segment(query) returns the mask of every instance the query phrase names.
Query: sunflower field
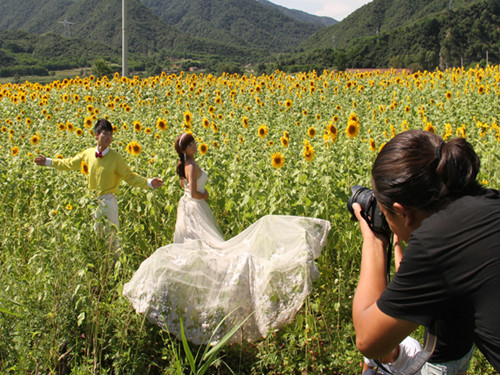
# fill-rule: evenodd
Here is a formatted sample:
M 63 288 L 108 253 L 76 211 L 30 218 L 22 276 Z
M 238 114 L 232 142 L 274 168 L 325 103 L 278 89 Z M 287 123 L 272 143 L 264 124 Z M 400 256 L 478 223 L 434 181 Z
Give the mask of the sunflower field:
M 175 172 L 177 157 L 173 146 L 175 138 L 185 130 L 194 133 L 198 147 L 197 161 L 209 176 L 209 203 L 227 239 L 232 237 L 266 213 L 320 217 L 333 223 L 327 245 L 318 261 L 321 276 L 294 322 L 257 343 L 225 346 L 208 373 L 227 374 L 361 374 L 362 355 L 356 349 L 350 307 L 359 272 L 361 240 L 358 224 L 352 221 L 345 205 L 354 185 L 370 186 L 370 169 L 377 152 L 393 135 L 408 129 L 424 129 L 446 138 L 464 137 L 473 144 L 482 161 L 480 181 L 491 188 L 500 188 L 500 66 L 427 72 L 400 72 L 392 71 L 346 72 L 324 71 L 290 75 L 277 71 L 269 76 L 186 74 L 147 77 L 77 77 L 44 85 L 30 82 L 0 85 L 0 244 L 0 372 L 8 374 L 169 374 L 194 372 L 181 342 L 139 316 L 122 295 L 123 284 L 128 281 L 141 262 L 161 246 L 172 242 L 177 202 L 183 193 Z M 106 242 L 94 236 L 92 215 L 96 200 L 86 188 L 86 165 L 78 172 L 64 172 L 37 166 L 33 159 L 40 154 L 54 158 L 67 158 L 97 143 L 91 129 L 98 118 L 107 118 L 114 125 L 113 148 L 121 153 L 134 171 L 146 177 L 161 177 L 166 183 L 160 190 L 142 190 L 122 184 L 119 193 L 122 255 L 117 260 Z M 470 367 L 470 373 L 491 374 L 495 373 L 477 350 Z

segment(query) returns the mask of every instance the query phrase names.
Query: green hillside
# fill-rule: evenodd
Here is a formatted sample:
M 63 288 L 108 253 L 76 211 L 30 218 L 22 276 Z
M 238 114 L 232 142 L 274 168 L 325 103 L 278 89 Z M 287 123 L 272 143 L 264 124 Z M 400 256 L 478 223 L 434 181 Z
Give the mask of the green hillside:
M 496 0 L 453 1 L 447 0 L 376 0 L 361 8 L 336 25 L 320 30 L 300 45 L 300 53 L 280 59 L 279 66 L 286 70 L 332 67 L 344 68 L 381 68 L 388 67 L 422 69 L 430 69 L 484 63 L 487 55 L 490 63 L 500 63 L 500 3 Z
M 243 65 L 254 63 L 258 73 L 279 69 L 287 71 L 358 68 L 380 68 L 389 67 L 433 70 L 431 69 L 482 63 L 500 63 L 500 2 L 496 0 L 375 0 L 357 10 L 342 21 L 326 28 L 312 22 L 300 22 L 284 8 L 263 0 L 128 0 L 128 34 L 131 69 L 155 74 L 170 69 L 175 60 L 178 69 L 186 69 L 193 65 L 211 72 L 241 72 Z M 76 68 L 92 65 L 96 58 L 120 65 L 122 36 L 121 0 L 2 0 L 0 4 L 0 30 L 12 30 L 0 32 L 0 76 L 26 75 L 35 72 L 47 74 L 52 70 Z
M 262 4 L 254 0 L 170 0 L 166 1 L 158 0 L 141 0 L 145 5 L 161 17 L 165 22 L 190 35 L 219 41 L 229 45 L 251 49 L 262 50 L 268 53 L 290 51 L 323 26 L 319 24 L 300 22 L 284 14 L 279 10 Z

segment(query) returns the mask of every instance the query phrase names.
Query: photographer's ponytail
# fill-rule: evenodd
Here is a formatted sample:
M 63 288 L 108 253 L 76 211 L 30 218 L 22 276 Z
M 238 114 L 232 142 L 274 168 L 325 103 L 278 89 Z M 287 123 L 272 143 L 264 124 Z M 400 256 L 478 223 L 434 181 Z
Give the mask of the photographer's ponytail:
M 376 198 L 382 206 L 390 210 L 395 202 L 412 207 L 431 211 L 439 208 L 451 200 L 469 194 L 480 187 L 476 180 L 480 165 L 479 158 L 471 146 L 465 139 L 459 138 L 453 139 L 446 143 L 439 137 L 433 133 L 420 130 L 410 130 L 397 135 L 382 148 L 375 161 L 372 171 L 372 183 Z
M 441 155 L 436 171 L 442 183 L 441 190 L 441 195 L 450 199 L 454 199 L 472 192 L 480 187 L 477 181 L 477 177 L 480 167 L 480 159 L 469 143 L 464 138 L 454 138 L 442 146 Z

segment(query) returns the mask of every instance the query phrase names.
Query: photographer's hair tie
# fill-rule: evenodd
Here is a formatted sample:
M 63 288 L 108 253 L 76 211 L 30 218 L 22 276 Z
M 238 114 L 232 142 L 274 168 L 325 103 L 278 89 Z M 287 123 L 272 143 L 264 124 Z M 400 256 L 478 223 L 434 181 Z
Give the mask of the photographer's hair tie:
M 436 151 L 436 157 L 439 161 L 441 159 L 442 153 L 442 149 L 445 144 L 445 143 L 443 140 L 438 147 L 437 147 L 435 151 Z

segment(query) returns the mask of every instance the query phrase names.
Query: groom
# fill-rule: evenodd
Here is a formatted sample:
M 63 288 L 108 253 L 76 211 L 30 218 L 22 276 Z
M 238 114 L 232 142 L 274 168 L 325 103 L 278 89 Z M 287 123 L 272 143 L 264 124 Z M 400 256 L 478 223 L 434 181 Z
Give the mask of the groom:
M 97 198 L 98 206 L 93 216 L 96 221 L 94 228 L 99 235 L 105 232 L 110 233 L 110 242 L 115 251 L 119 256 L 119 244 L 115 234 L 119 229 L 118 205 L 116 196 L 121 178 L 133 187 L 150 188 L 160 188 L 164 183 L 161 179 L 156 177 L 149 180 L 133 172 L 119 153 L 109 148 L 113 138 L 113 129 L 111 123 L 105 119 L 99 119 L 94 128 L 94 132 L 97 142 L 96 147 L 88 148 L 71 158 L 61 159 L 51 159 L 41 155 L 35 158 L 35 164 L 42 166 L 51 166 L 59 170 L 80 170 L 88 176 L 88 188 L 94 192 Z M 102 219 L 107 219 L 106 225 L 102 224 Z

